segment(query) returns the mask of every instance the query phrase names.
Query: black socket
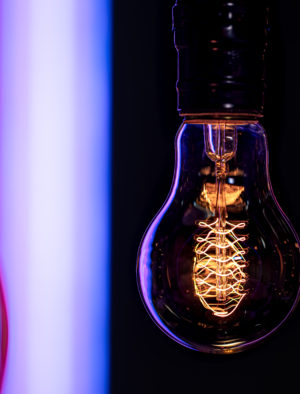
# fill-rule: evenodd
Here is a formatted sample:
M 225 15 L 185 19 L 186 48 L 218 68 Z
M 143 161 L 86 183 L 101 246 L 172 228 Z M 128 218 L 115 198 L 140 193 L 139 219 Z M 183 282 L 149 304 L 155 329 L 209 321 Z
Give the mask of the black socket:
M 230 1 L 210 0 L 177 0 L 173 8 L 173 27 L 175 44 L 178 54 L 178 79 L 177 83 L 178 101 L 178 110 L 181 115 L 236 114 L 255 116 L 261 116 L 263 112 L 265 81 L 265 64 L 264 59 L 267 46 L 268 27 L 268 5 L 265 0 L 234 0 Z

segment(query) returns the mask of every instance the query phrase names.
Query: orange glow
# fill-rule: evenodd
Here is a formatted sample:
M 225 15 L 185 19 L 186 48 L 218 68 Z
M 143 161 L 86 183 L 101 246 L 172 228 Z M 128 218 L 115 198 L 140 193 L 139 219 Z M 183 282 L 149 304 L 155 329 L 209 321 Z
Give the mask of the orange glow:
M 241 194 L 244 190 L 244 186 L 239 186 L 227 184 L 225 184 L 225 185 L 226 203 L 228 205 L 240 204 L 244 201 L 241 198 Z M 208 183 L 204 184 L 203 190 L 200 197 L 207 201 L 210 206 L 214 206 L 216 199 L 216 185 L 211 183 Z
M 216 208 L 216 204 L 217 194 L 216 185 L 212 183 L 205 183 L 200 196 L 200 200 L 199 204 L 203 206 L 207 206 L 211 212 L 215 212 Z M 244 205 L 243 199 L 242 199 L 241 195 L 244 191 L 244 187 L 235 185 L 225 184 L 224 186 L 224 190 L 226 201 L 226 206 L 232 206 L 239 207 Z
M 245 236 L 238 235 L 240 230 L 245 228 L 246 223 L 242 221 L 235 224 L 227 220 L 229 210 L 237 212 L 244 204 L 242 196 L 245 187 L 226 183 L 226 178 L 230 173 L 228 163 L 235 155 L 237 147 L 237 132 L 235 126 L 218 123 L 219 124 L 205 126 L 205 148 L 207 157 L 215 163 L 214 175 L 216 180 L 214 184 L 208 183 L 204 184 L 200 197 L 200 203 L 214 214 L 216 219 L 212 222 L 199 222 L 198 226 L 203 229 L 202 234 L 196 237 L 195 253 L 193 271 L 193 277 L 195 292 L 204 307 L 212 311 L 215 316 L 222 317 L 228 317 L 236 310 L 246 294 L 245 285 L 247 277 L 245 270 L 247 263 L 244 257 L 246 252 L 241 243 L 245 240 Z
M 246 224 L 242 222 L 235 224 L 226 221 L 224 226 L 220 226 L 220 220 L 216 219 L 213 223 L 199 222 L 198 226 L 204 230 L 201 236 L 197 236 L 196 241 L 193 275 L 195 291 L 204 307 L 212 311 L 215 316 L 222 317 L 226 317 L 230 315 L 235 311 L 246 294 L 244 287 L 247 275 L 244 271 L 247 263 L 244 257 L 246 252 L 240 243 L 245 241 L 245 236 L 236 236 L 236 230 L 244 229 Z

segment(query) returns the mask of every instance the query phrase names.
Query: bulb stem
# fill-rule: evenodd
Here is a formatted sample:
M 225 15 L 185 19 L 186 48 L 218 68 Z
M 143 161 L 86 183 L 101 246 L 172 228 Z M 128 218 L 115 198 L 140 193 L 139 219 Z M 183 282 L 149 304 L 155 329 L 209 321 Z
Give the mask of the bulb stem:
M 217 265 L 216 276 L 217 274 L 216 283 L 216 297 L 217 301 L 226 301 L 226 292 L 227 282 L 225 274 L 227 254 L 225 246 L 226 246 L 226 241 L 225 237 L 227 212 L 226 207 L 225 181 L 226 177 L 226 163 L 220 160 L 215 163 L 216 179 L 216 212 L 218 216 L 218 220 L 216 225 L 218 229 L 217 233 L 216 252 Z

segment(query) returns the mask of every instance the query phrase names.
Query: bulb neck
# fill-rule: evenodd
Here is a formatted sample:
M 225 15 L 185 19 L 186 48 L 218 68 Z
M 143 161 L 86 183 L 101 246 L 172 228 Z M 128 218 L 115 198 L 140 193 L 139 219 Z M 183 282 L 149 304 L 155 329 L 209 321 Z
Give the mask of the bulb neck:
M 196 124 L 210 124 L 227 123 L 240 125 L 243 124 L 255 124 L 260 122 L 263 118 L 262 114 L 255 115 L 252 113 L 239 113 L 235 114 L 221 113 L 202 113 L 198 114 L 180 114 L 183 118 L 183 123 Z
M 253 122 L 257 122 L 263 119 L 263 114 L 259 113 L 235 113 L 217 112 L 213 113 L 207 112 L 208 113 L 202 112 L 204 113 L 180 113 L 180 116 L 184 118 L 184 121 L 192 123 L 192 122 L 203 123 L 205 121 L 211 122 L 214 121 L 218 122 L 223 121 L 236 121 L 244 123 L 248 121 L 252 123 Z

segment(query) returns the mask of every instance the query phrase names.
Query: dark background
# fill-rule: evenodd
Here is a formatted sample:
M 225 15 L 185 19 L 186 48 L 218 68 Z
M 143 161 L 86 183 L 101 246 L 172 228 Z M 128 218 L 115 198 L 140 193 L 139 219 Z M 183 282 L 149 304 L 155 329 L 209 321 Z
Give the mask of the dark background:
M 290 393 L 298 389 L 299 382 L 300 322 L 300 307 L 296 311 L 291 319 L 270 339 L 256 348 L 241 354 L 226 356 L 206 355 L 189 350 L 172 341 L 155 326 L 147 314 L 138 295 L 135 279 L 135 268 L 138 245 L 147 226 L 166 198 L 172 181 L 174 158 L 174 137 L 181 122 L 176 110 L 176 52 L 173 45 L 171 10 L 174 0 L 114 0 L 114 143 L 113 160 L 114 170 L 113 189 L 114 193 L 113 212 L 113 248 L 111 393 L 116 394 L 211 393 Z M 299 8 L 296 0 L 273 1 L 272 16 L 272 40 L 268 68 L 268 86 L 264 124 L 269 138 L 271 179 L 276 197 L 298 232 L 300 232 L 299 188 L 300 128 L 298 124 L 300 97 L 299 93 L 300 83 L 300 31 Z

